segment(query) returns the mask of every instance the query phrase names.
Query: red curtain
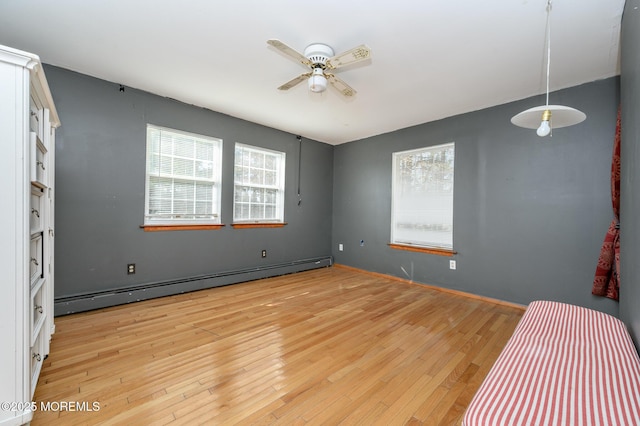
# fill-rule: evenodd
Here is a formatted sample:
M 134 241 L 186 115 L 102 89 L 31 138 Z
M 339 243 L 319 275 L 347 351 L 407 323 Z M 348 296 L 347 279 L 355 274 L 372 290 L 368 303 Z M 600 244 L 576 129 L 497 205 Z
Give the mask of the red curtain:
M 618 300 L 618 293 L 620 281 L 620 244 L 619 240 L 620 236 L 619 223 L 620 191 L 620 142 L 621 120 L 621 113 L 619 107 L 618 112 L 615 135 L 611 171 L 611 192 L 614 217 L 609 227 L 602 246 L 594 278 L 592 290 L 592 294 Z

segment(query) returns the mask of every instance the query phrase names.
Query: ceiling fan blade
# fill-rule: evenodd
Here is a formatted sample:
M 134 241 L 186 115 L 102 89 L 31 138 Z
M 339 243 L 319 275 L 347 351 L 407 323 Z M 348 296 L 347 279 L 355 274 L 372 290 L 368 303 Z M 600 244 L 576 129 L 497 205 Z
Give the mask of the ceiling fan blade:
M 328 69 L 334 69 L 338 68 L 354 63 L 368 59 L 371 55 L 371 50 L 367 46 L 363 44 L 333 57 L 327 60 L 326 64 Z
M 309 60 L 304 56 L 300 53 L 295 50 L 279 40 L 275 39 L 267 40 L 267 43 L 272 46 L 291 57 L 306 66 L 310 66 L 311 64 Z
M 278 90 L 289 90 L 289 89 L 306 80 L 311 76 L 311 73 L 306 73 L 301 75 L 278 87 Z
M 325 74 L 330 84 L 341 93 L 344 97 L 354 97 L 357 92 L 342 80 L 332 74 Z

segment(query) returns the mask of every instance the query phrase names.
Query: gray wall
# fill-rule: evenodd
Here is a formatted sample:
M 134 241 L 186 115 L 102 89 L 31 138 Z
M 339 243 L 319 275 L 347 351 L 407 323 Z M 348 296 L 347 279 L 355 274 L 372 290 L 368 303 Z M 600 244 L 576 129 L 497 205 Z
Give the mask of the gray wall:
M 621 157 L 621 212 L 620 216 L 621 226 L 621 251 L 620 318 L 625 322 L 637 346 L 640 346 L 640 193 L 640 175 L 635 168 L 640 162 L 640 55 L 638 47 L 640 43 L 640 0 L 626 0 L 622 23 L 621 93 L 622 108 Z
M 77 295 L 234 270 L 238 270 L 331 255 L 332 172 L 332 146 L 309 140 L 302 140 L 301 184 L 302 204 L 297 203 L 299 143 L 293 135 L 165 98 L 129 88 L 121 92 L 118 85 L 47 65 L 46 72 L 62 123 L 57 135 L 56 160 L 56 243 L 55 299 Z M 222 222 L 228 225 L 219 231 L 198 231 L 144 232 L 141 228 L 144 212 L 146 127 L 147 123 L 223 138 Z M 285 227 L 276 229 L 232 229 L 233 179 L 234 141 L 286 152 Z M 126 275 L 127 263 L 136 263 L 136 275 Z M 259 252 L 267 249 L 267 259 L 262 259 Z
M 587 114 L 587 120 L 579 125 L 554 131 L 552 138 L 538 138 L 534 131 L 512 126 L 509 119 L 518 112 L 545 102 L 542 96 L 445 119 L 338 146 L 334 154 L 333 227 L 333 255 L 336 263 L 342 264 L 425 283 L 522 304 L 538 299 L 565 301 L 618 315 L 618 303 L 591 295 L 591 286 L 601 245 L 612 216 L 609 177 L 619 91 L 619 79 L 613 78 L 553 93 L 550 102 L 576 107 Z M 456 142 L 454 206 L 454 245 L 457 270 L 449 270 L 449 257 L 389 249 L 392 152 L 451 142 Z M 337 251 L 340 243 L 344 244 L 344 251 Z
M 56 299 L 129 288 L 141 285 L 333 255 L 337 263 L 522 304 L 538 299 L 551 299 L 580 304 L 617 315 L 618 303 L 589 294 L 602 239 L 611 219 L 609 173 L 616 109 L 619 99 L 619 79 L 613 78 L 553 93 L 551 102 L 574 106 L 585 112 L 589 118 L 579 125 L 554 131 L 553 138 L 538 139 L 535 132 L 510 125 L 510 116 L 544 101 L 540 96 L 333 147 L 303 139 L 301 172 L 302 204 L 297 206 L 298 141 L 293 135 L 133 89 L 120 90 L 118 85 L 47 65 L 46 72 L 63 124 L 57 135 L 56 274 Z M 217 137 L 224 139 L 223 192 L 223 223 L 230 223 L 232 212 L 233 141 L 252 144 L 287 152 L 287 191 L 284 229 L 234 230 L 229 226 L 217 231 L 143 232 L 139 227 L 144 219 L 145 125 L 149 123 Z M 454 241 L 458 270 L 448 270 L 449 258 L 389 249 L 392 152 L 448 142 L 456 142 Z M 126 263 L 137 263 L 137 274 L 126 275 Z M 260 259 L 260 249 L 268 249 L 268 259 Z

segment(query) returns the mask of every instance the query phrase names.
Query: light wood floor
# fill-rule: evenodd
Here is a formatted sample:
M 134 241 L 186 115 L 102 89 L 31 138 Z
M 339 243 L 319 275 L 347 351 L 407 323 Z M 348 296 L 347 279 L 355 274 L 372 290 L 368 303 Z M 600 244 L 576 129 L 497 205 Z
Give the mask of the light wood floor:
M 458 423 L 464 411 L 522 315 L 522 310 L 338 267 L 332 267 L 56 318 L 50 356 L 46 359 L 34 397 L 37 403 L 67 401 L 99 403 L 99 412 L 36 411 L 32 425 L 120 424 L 137 425 L 251 424 L 314 425 L 319 424 L 410 425 Z

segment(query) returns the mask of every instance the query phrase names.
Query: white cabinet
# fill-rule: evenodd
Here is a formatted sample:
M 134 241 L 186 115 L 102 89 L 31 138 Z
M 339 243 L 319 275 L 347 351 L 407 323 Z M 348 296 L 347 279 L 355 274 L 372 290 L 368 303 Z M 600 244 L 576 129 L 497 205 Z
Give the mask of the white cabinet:
M 54 330 L 53 314 L 54 218 L 54 175 L 55 130 L 60 124 L 39 58 L 32 54 L 0 45 L 0 147 L 0 180 L 3 184 L 2 208 L 0 208 L 0 400 L 3 404 L 0 414 L 0 426 L 25 424 L 30 421 L 33 415 L 30 405 L 43 361 L 49 352 L 49 343 Z

